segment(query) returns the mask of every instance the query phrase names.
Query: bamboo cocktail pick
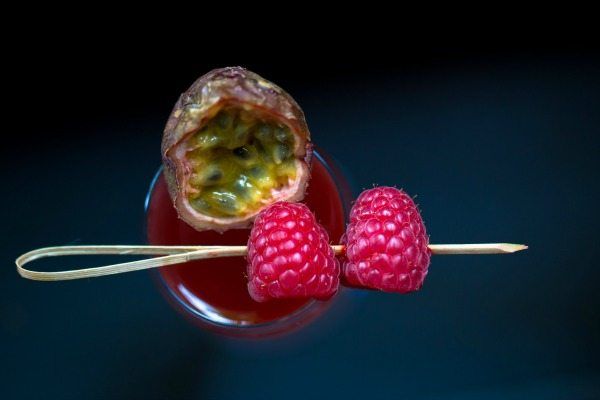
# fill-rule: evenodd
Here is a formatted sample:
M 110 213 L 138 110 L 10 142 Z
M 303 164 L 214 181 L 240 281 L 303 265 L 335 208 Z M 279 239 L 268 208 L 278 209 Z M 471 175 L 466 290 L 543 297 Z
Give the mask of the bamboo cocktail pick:
M 245 256 L 247 252 L 247 246 L 169 246 L 125 245 L 106 246 L 96 245 L 83 245 L 81 246 L 63 246 L 40 248 L 23 254 L 16 259 L 17 271 L 23 278 L 40 281 L 57 281 L 96 277 L 154 268 L 183 263 L 196 260 L 225 257 Z M 160 255 L 160 257 L 97 267 L 50 272 L 36 271 L 25 269 L 24 265 L 41 258 L 74 255 Z M 428 246 L 433 255 L 484 254 L 501 254 L 512 253 L 529 248 L 525 245 L 506 243 L 484 243 L 480 244 L 441 244 Z M 332 247 L 337 256 L 344 253 L 344 245 L 333 245 Z

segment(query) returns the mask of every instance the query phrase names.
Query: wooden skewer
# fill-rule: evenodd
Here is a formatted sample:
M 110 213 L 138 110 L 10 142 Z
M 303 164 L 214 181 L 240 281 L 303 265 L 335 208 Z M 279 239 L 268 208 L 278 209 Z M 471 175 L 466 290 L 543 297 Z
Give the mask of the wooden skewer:
M 520 244 L 504 243 L 483 243 L 481 244 L 452 244 L 430 245 L 428 246 L 432 253 L 432 254 L 438 255 L 474 254 L 504 254 L 517 252 L 528 248 L 528 246 Z
M 24 278 L 41 281 L 50 281 L 69 280 L 102 276 L 147 269 L 188 262 L 195 260 L 224 257 L 245 256 L 247 252 L 247 246 L 160 246 L 126 245 L 104 246 L 85 245 L 83 246 L 61 246 L 36 249 L 21 255 L 15 261 L 18 273 Z M 35 271 L 22 268 L 28 263 L 41 258 L 72 255 L 163 255 L 159 257 L 98 267 L 51 272 Z M 429 245 L 432 254 L 441 255 L 470 254 L 496 254 L 511 253 L 529 248 L 525 245 L 505 243 L 486 243 L 484 244 L 451 244 Z M 331 246 L 336 254 L 340 256 L 344 251 L 344 246 L 340 245 Z

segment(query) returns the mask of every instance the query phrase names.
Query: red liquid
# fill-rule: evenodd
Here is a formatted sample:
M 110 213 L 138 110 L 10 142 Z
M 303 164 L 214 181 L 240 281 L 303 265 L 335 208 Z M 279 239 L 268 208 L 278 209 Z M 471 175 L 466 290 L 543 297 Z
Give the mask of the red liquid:
M 268 322 L 289 315 L 309 302 L 307 299 L 273 301 L 259 304 L 250 298 L 247 289 L 245 258 L 237 257 L 195 261 L 190 263 L 160 268 L 160 274 L 168 287 L 189 306 L 216 321 L 248 325 Z M 178 218 L 169 196 L 163 175 L 161 175 L 153 188 L 147 211 L 147 233 L 149 243 L 159 245 L 246 245 L 249 235 L 249 229 L 231 230 L 221 234 L 211 231 L 198 232 Z M 310 184 L 304 201 L 316 215 L 317 219 L 329 232 L 331 243 L 338 243 L 345 228 L 345 220 L 343 203 L 333 178 L 319 159 L 315 157 L 313 161 Z

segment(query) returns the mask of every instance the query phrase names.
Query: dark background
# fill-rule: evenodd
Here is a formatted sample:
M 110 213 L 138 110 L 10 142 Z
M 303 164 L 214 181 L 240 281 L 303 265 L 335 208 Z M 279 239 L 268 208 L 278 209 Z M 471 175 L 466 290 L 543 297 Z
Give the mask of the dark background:
M 42 398 L 275 398 L 302 399 L 318 397 L 437 399 L 600 399 L 600 253 L 597 240 L 600 151 L 600 60 L 597 49 L 577 44 L 491 44 L 482 42 L 472 46 L 399 46 L 384 55 L 375 49 L 362 54 L 328 41 L 317 56 L 296 43 L 286 57 L 272 57 L 267 45 L 248 51 L 219 51 L 161 43 L 139 47 L 139 38 L 114 41 L 96 40 L 80 45 L 74 32 L 58 38 L 37 37 L 35 45 L 22 47 L 11 63 L 17 71 L 5 77 L 5 85 L 18 85 L 3 136 L 2 268 L 0 272 L 0 398 Z M 14 271 L 14 257 L 33 248 L 50 245 L 143 243 L 143 199 L 160 161 L 161 130 L 179 94 L 208 69 L 241 64 L 286 88 L 304 108 L 315 142 L 337 159 L 353 181 L 356 191 L 376 183 L 399 186 L 417 196 L 433 243 L 504 241 L 530 244 L 530 250 L 515 255 L 434 257 L 424 290 L 410 296 L 358 292 L 307 329 L 281 339 L 260 342 L 230 341 L 195 329 L 167 305 L 146 272 L 72 282 L 44 283 L 21 280 Z M 114 261 L 107 259 L 39 263 L 41 269 Z

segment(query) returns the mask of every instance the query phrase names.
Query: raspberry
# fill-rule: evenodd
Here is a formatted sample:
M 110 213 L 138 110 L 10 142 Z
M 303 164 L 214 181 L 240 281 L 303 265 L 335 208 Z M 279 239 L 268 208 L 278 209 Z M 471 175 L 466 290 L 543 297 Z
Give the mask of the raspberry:
M 339 284 L 340 266 L 329 243 L 328 235 L 324 228 L 319 224 L 307 206 L 297 203 L 278 202 L 264 209 L 255 220 L 248 243 L 248 289 L 251 297 L 260 303 L 271 299 L 310 297 L 325 300 L 336 294 Z
M 390 292 L 408 293 L 420 289 L 427 274 L 431 254 L 428 245 L 429 240 L 420 214 L 412 199 L 403 191 L 390 187 L 377 187 L 365 191 L 359 196 L 352 208 L 348 227 L 342 241 L 346 246 L 346 258 L 343 268 L 343 277 L 349 286 L 364 287 Z

